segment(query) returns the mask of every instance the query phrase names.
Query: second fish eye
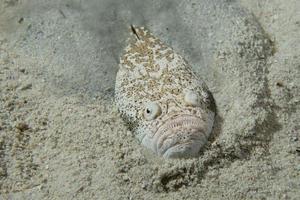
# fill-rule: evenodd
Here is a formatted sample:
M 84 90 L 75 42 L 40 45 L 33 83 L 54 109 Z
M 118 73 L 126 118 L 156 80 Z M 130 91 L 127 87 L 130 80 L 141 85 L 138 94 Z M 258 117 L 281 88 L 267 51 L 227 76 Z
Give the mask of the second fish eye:
M 185 101 L 186 105 L 193 106 L 198 106 L 199 104 L 199 96 L 196 92 L 191 90 L 187 90 L 184 95 L 184 103 Z

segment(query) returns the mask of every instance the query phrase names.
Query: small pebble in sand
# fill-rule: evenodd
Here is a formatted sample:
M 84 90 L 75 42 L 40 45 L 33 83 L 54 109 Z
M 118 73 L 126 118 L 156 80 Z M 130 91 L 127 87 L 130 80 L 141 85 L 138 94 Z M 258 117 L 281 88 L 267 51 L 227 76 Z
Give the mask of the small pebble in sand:
M 284 85 L 282 81 L 277 81 L 276 84 L 276 86 L 281 87 L 285 86 Z
M 30 83 L 26 83 L 28 84 L 25 84 L 19 89 L 23 90 L 27 90 L 32 88 L 32 84 Z
M 29 129 L 28 123 L 27 125 L 25 122 L 20 122 L 18 123 L 17 123 L 15 127 L 22 132 Z

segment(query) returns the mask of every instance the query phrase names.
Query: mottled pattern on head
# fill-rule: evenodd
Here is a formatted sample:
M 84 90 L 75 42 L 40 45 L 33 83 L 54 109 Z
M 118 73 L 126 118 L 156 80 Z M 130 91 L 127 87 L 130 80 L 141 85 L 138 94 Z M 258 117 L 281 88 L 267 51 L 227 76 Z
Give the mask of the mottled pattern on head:
M 123 55 L 120 60 L 120 67 L 117 74 L 115 92 L 116 103 L 123 117 L 129 125 L 138 139 L 147 147 L 151 149 L 158 154 L 168 157 L 191 157 L 196 155 L 207 139 L 211 131 L 214 115 L 214 101 L 204 82 L 194 74 L 191 68 L 186 61 L 171 48 L 166 45 L 143 27 L 132 27 L 132 32 L 128 44 Z M 169 149 L 174 146 L 175 154 Z M 180 146 L 181 138 L 184 145 Z M 199 144 L 194 144 L 193 139 Z M 187 132 L 182 140 L 184 132 Z M 190 147 L 195 149 L 189 151 Z M 191 143 L 192 147 L 187 146 Z M 193 133 L 199 131 L 199 134 Z M 199 145 L 199 148 L 194 146 Z

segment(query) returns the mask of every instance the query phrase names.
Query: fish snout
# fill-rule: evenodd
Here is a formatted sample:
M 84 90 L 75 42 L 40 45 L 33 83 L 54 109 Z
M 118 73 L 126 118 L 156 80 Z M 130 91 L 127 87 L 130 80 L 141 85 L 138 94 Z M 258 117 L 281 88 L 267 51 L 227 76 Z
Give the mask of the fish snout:
M 158 153 L 165 158 L 186 158 L 197 157 L 200 150 L 202 146 L 206 143 L 207 139 L 205 135 L 202 133 L 200 129 L 196 130 L 181 130 L 172 134 L 172 135 L 168 137 L 164 140 L 162 145 L 158 148 Z
M 183 117 L 179 117 L 175 119 L 171 120 L 167 122 L 161 127 L 159 129 L 155 135 L 153 141 L 155 144 L 154 150 L 160 155 L 166 158 L 185 158 L 196 157 L 201 149 L 207 141 L 207 129 L 203 120 L 197 117 L 191 116 L 185 116 Z

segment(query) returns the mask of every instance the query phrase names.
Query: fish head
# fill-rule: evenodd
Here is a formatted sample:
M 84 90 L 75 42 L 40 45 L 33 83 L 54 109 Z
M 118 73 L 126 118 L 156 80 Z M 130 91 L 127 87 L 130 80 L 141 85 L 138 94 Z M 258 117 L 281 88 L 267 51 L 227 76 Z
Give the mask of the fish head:
M 184 158 L 197 157 L 201 148 L 205 145 L 210 135 L 212 129 L 215 113 L 215 111 L 211 109 L 213 102 L 212 96 L 208 93 L 202 94 L 198 92 L 196 88 L 192 89 L 185 89 L 180 90 L 180 95 L 174 93 L 170 93 L 162 98 L 153 100 L 149 99 L 142 103 L 139 114 L 139 125 L 136 130 L 138 137 L 142 144 L 157 154 L 166 158 Z

